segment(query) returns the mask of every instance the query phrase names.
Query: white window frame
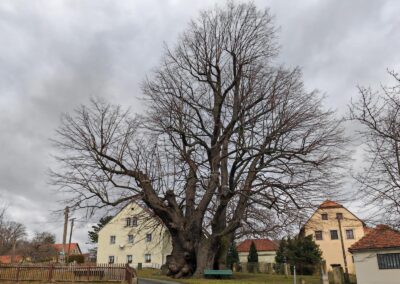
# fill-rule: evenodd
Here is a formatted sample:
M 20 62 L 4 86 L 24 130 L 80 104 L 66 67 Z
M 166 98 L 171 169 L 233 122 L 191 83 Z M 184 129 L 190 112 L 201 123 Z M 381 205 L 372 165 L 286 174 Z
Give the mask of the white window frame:
M 345 230 L 346 234 L 346 239 L 351 240 L 355 239 L 354 230 L 352 229 L 347 229 Z M 349 238 L 348 233 L 349 232 L 351 231 L 352 238 Z
M 330 239 L 333 240 L 339 240 L 339 233 L 337 229 L 333 229 L 331 230 L 330 231 Z M 336 237 L 338 238 L 332 238 L 332 232 L 336 232 Z
M 133 255 L 127 255 L 127 263 L 129 264 L 133 263 Z
M 314 232 L 315 240 L 318 241 L 319 241 L 323 240 L 323 231 L 321 230 L 317 230 Z M 317 237 L 317 232 L 321 232 L 321 237 L 319 240 Z

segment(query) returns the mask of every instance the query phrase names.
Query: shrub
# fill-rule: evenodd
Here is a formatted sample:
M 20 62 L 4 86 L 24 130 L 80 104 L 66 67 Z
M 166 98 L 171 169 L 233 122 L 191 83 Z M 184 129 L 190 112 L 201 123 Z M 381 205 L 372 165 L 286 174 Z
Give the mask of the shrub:
M 80 264 L 83 263 L 84 263 L 84 256 L 81 254 L 77 254 L 73 255 L 70 255 L 67 260 L 68 263 L 71 263 L 75 261 L 75 262 Z
M 281 264 L 286 263 L 292 265 L 290 266 L 296 265 L 296 269 L 298 274 L 307 275 L 311 275 L 318 271 L 317 269 L 318 265 L 321 261 L 322 252 L 320 251 L 319 247 L 313 240 L 311 236 L 305 236 L 307 237 L 302 237 L 283 239 L 280 243 L 280 245 L 275 258 L 277 264 Z M 293 267 L 290 268 L 293 270 Z

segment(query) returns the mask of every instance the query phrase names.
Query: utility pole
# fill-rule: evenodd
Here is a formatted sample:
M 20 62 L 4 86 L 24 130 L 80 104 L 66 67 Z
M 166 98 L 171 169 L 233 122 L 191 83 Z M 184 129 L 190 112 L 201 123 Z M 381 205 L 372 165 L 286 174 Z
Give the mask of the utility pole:
M 66 259 L 65 256 L 65 250 L 66 242 L 67 232 L 68 224 L 69 212 L 69 208 L 70 207 L 66 206 L 64 212 L 64 229 L 63 231 L 62 250 L 64 261 L 64 263 Z
M 337 216 L 338 223 L 339 229 L 340 238 L 341 242 L 341 246 L 343 255 L 345 270 L 345 283 L 348 284 L 349 282 L 349 277 L 347 261 L 346 255 L 343 238 L 341 222 L 342 217 Z
M 68 251 L 67 258 L 68 256 L 67 260 L 68 259 L 70 255 L 70 251 L 71 243 L 72 235 L 74 223 L 74 220 L 77 218 L 71 218 L 70 221 L 71 221 L 70 232 L 69 240 Z

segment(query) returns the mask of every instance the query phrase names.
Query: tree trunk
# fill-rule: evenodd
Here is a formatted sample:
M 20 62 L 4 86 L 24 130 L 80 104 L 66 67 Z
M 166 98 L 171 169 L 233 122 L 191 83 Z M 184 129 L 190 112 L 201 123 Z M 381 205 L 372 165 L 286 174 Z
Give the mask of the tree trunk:
M 176 278 L 188 277 L 192 275 L 196 268 L 195 247 L 189 242 L 182 243 L 183 234 L 179 232 L 170 232 L 171 236 L 172 243 L 173 249 L 171 255 L 167 259 L 167 263 L 168 271 L 167 275 Z
M 218 250 L 215 256 L 214 260 L 213 269 L 229 269 L 231 268 L 227 266 L 227 257 L 229 249 L 230 246 L 233 240 L 233 233 L 231 233 L 222 237 L 221 237 L 218 243 Z
M 175 278 L 181 278 L 193 276 L 199 278 L 203 277 L 203 273 L 206 268 L 211 266 L 215 258 L 216 253 L 218 250 L 218 240 L 213 239 L 202 236 L 200 241 L 190 241 L 182 242 L 184 235 L 188 236 L 188 234 L 184 234 L 181 232 L 177 232 L 171 233 L 173 249 L 171 255 L 167 257 L 168 276 Z M 197 239 L 197 238 L 192 235 L 193 239 Z
M 203 277 L 204 271 L 209 265 L 212 261 L 213 258 L 215 254 L 215 250 L 213 250 L 212 244 L 211 240 L 204 238 L 203 238 L 198 247 L 196 257 L 196 269 L 193 276 L 197 278 L 199 278 Z

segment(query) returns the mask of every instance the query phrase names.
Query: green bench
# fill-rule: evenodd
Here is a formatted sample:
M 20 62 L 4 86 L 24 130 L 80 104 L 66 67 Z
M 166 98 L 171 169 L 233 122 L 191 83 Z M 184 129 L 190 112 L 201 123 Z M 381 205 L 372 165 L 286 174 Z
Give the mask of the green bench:
M 218 278 L 227 277 L 231 277 L 233 274 L 232 270 L 204 270 L 204 276 L 207 277 L 213 277 Z

